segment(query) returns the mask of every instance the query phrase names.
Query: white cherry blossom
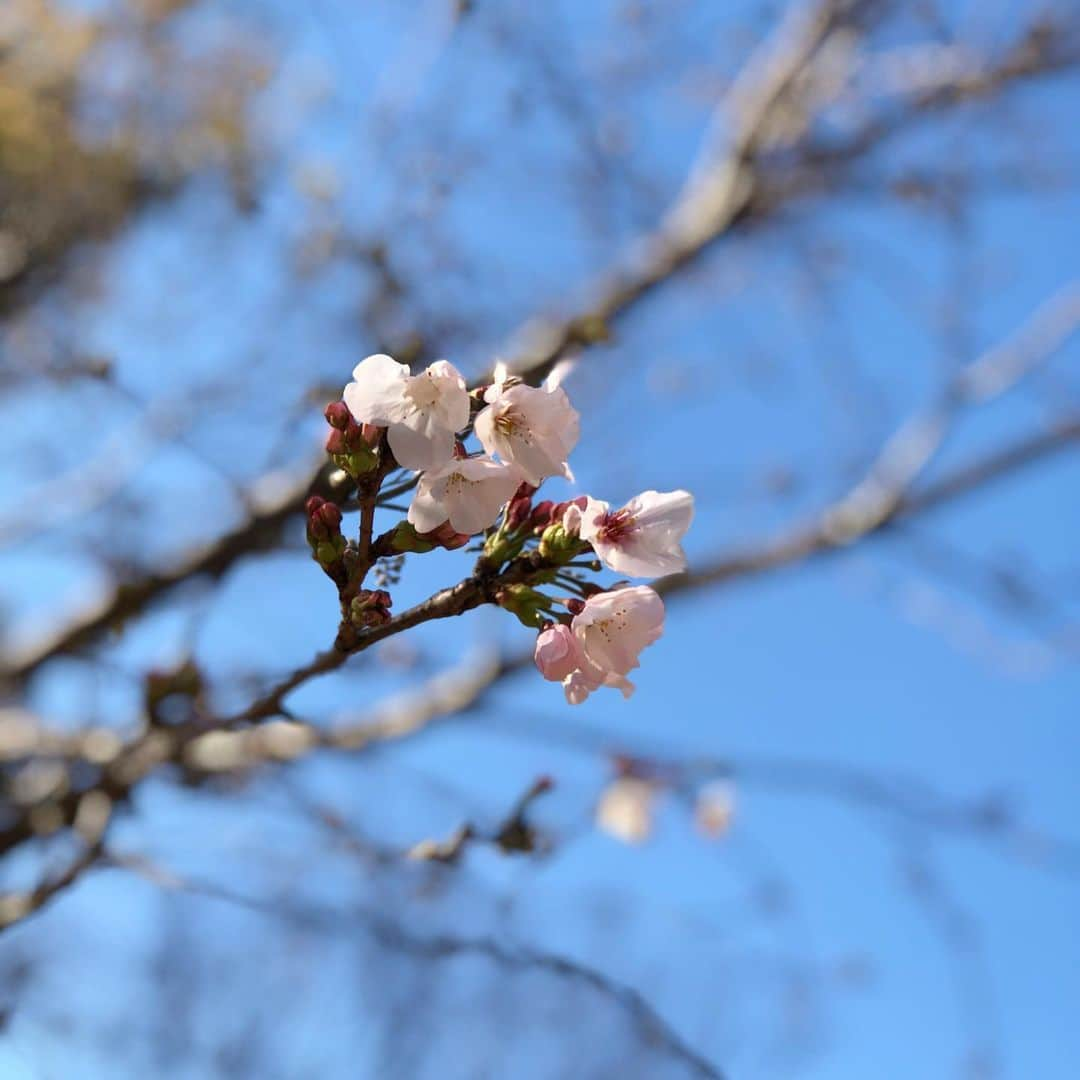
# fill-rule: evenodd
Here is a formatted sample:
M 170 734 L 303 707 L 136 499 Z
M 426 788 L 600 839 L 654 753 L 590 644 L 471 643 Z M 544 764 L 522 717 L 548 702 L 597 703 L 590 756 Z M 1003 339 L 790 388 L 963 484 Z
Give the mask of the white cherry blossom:
M 498 381 L 484 393 L 487 405 L 475 419 L 475 432 L 486 452 L 516 466 L 530 484 L 539 485 L 545 477 L 558 475 L 573 479 L 567 460 L 579 437 L 579 415 L 570 403 L 565 391 L 555 384 L 538 389 L 519 382 L 509 383 Z
M 620 509 L 613 511 L 608 503 L 589 498 L 584 508 L 569 507 L 563 519 L 564 528 L 590 543 L 601 562 L 616 572 L 633 577 L 657 577 L 685 570 L 687 562 L 680 542 L 691 524 L 694 513 L 694 497 L 686 491 L 660 492 L 649 490 L 636 496 Z
M 409 367 L 384 354 L 375 354 L 360 362 L 353 371 L 353 381 L 346 386 L 343 397 L 355 420 L 387 428 L 390 447 L 399 464 L 413 470 L 438 469 L 453 457 L 456 433 L 468 425 L 469 401 L 465 381 L 453 365 L 444 360 L 436 361 L 418 375 L 411 375 Z
M 421 533 L 430 532 L 448 520 L 455 532 L 471 535 L 481 532 L 495 521 L 502 506 L 513 496 L 521 481 L 521 475 L 511 466 L 485 458 L 464 458 L 453 460 L 437 470 L 425 472 L 420 479 L 406 518 Z

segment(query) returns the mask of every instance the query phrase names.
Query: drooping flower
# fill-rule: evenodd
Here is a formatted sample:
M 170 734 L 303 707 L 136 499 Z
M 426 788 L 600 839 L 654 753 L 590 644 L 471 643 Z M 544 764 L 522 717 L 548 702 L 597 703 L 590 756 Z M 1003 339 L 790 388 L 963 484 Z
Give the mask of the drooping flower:
M 360 362 L 353 371 L 353 379 L 344 390 L 343 398 L 355 420 L 387 428 L 390 447 L 399 464 L 413 470 L 438 469 L 452 458 L 456 434 L 468 424 L 469 402 L 465 381 L 453 365 L 444 360 L 434 362 L 418 375 L 411 375 L 409 367 L 384 354 L 375 354 Z
M 519 382 L 511 383 L 499 381 L 489 387 L 483 398 L 487 404 L 475 420 L 475 432 L 486 452 L 516 466 L 529 484 L 538 485 L 545 477 L 559 475 L 572 479 L 567 459 L 579 436 L 579 415 L 570 403 L 565 391 L 555 384 L 538 389 Z
M 573 505 L 567 509 L 563 519 L 564 528 L 591 544 L 601 562 L 614 571 L 634 577 L 658 577 L 686 569 L 686 558 L 680 542 L 692 522 L 694 511 L 694 497 L 686 491 L 660 492 L 650 490 L 636 496 L 620 509 L 613 511 L 607 503 L 589 497 L 583 510 Z
M 447 521 L 457 533 L 472 535 L 481 532 L 495 521 L 502 506 L 513 496 L 521 481 L 520 473 L 512 466 L 485 458 L 463 458 L 453 460 L 437 470 L 425 472 L 421 477 L 407 514 L 407 520 L 421 533 L 429 533 Z
M 561 680 L 568 703 L 575 705 L 584 702 L 591 693 L 603 686 L 618 688 L 626 699 L 633 694 L 635 687 L 625 676 L 638 665 L 638 654 L 662 635 L 664 620 L 664 604 L 655 591 L 645 586 L 623 588 L 593 595 L 586 600 L 572 620 L 570 628 L 558 625 L 542 633 L 537 642 L 534 659 L 543 676 L 551 680 Z

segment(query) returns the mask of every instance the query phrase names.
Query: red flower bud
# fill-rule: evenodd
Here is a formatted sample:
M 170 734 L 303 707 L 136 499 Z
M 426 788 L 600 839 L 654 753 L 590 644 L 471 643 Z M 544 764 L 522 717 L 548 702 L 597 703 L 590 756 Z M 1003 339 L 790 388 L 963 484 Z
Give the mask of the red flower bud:
M 447 520 L 435 529 L 419 535 L 422 539 L 448 550 L 455 550 L 466 545 L 471 538 L 468 534 L 461 534 L 456 532 Z
M 585 602 L 577 598 L 571 598 L 566 601 L 566 606 L 569 612 L 573 615 L 581 614 L 585 609 Z
M 340 528 L 342 517 L 340 508 L 335 504 L 324 500 L 317 496 L 313 496 L 305 503 L 308 515 L 308 530 L 309 538 L 318 541 L 324 541 L 340 534 Z
M 333 429 L 328 435 L 325 446 L 327 453 L 335 455 L 347 454 L 348 450 L 346 433 L 338 429 Z
M 553 517 L 553 508 L 554 504 L 548 499 L 537 504 L 533 510 L 530 519 L 530 527 L 541 530 L 549 524 Z
M 340 507 L 335 504 L 330 502 L 326 502 L 319 509 L 315 517 L 330 531 L 336 531 L 340 529 L 342 518 L 342 513 Z
M 393 602 L 389 593 L 384 590 L 373 591 L 361 589 L 351 601 L 349 607 L 349 618 L 353 625 L 359 629 L 384 625 L 392 619 L 390 608 Z
M 538 489 L 527 482 L 522 482 L 509 502 L 506 513 L 505 526 L 509 531 L 515 531 L 524 525 L 532 511 L 531 498 Z
M 352 419 L 350 411 L 344 401 L 336 401 L 327 405 L 324 414 L 329 425 L 336 430 L 344 431 Z
M 373 449 L 378 445 L 383 429 L 375 424 L 365 423 L 360 428 L 360 436 L 367 445 Z
M 520 528 L 528 521 L 532 508 L 528 499 L 514 499 L 508 505 L 506 513 L 505 524 L 506 530 L 515 531 Z

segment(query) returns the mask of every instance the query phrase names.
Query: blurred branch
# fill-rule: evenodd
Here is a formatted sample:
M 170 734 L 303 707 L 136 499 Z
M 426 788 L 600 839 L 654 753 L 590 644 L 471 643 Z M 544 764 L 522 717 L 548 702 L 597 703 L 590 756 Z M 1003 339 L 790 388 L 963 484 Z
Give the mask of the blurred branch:
M 731 120 L 727 140 L 721 144 L 715 124 L 708 134 L 688 182 L 655 231 L 641 238 L 620 266 L 585 292 L 589 299 L 564 320 L 527 322 L 511 340 L 508 367 L 529 381 L 538 381 L 568 354 L 607 340 L 614 325 L 737 226 L 769 218 L 786 199 L 806 195 L 805 168 L 823 169 L 866 154 L 914 115 L 990 93 L 1034 76 L 1071 67 L 1080 57 L 1080 50 L 1071 48 L 1068 35 L 1032 31 L 996 65 L 956 70 L 952 78 L 916 96 L 905 109 L 866 126 L 842 147 L 816 148 L 813 143 L 779 170 L 789 181 L 776 183 L 777 165 L 762 169 L 755 158 L 765 148 L 772 154 L 782 144 L 780 119 L 791 111 L 792 94 L 834 29 L 849 22 L 866 5 L 837 0 L 795 7 L 774 36 L 747 64 L 722 111 Z M 342 502 L 350 491 L 324 468 L 291 483 L 268 511 L 256 514 L 206 548 L 168 570 L 145 574 L 116 586 L 92 614 L 77 619 L 3 664 L 0 679 L 17 685 L 52 658 L 84 649 L 182 584 L 202 576 L 219 577 L 246 555 L 274 546 L 312 492 Z M 804 136 L 807 123 L 789 124 L 789 139 Z
M 579 961 L 558 954 L 521 946 L 507 945 L 492 938 L 417 934 L 381 912 L 352 907 L 345 911 L 266 901 L 161 868 L 143 856 L 111 853 L 103 864 L 132 871 L 160 888 L 229 903 L 272 918 L 334 935 L 352 935 L 359 925 L 384 947 L 436 962 L 466 956 L 480 956 L 505 969 L 517 971 L 544 971 L 558 978 L 583 985 L 620 1007 L 634 1024 L 646 1044 L 683 1063 L 694 1075 L 714 1080 L 723 1080 L 723 1073 L 684 1042 L 681 1036 L 668 1024 L 638 990 Z
M 412 696 L 402 709 L 389 708 L 372 723 L 357 722 L 336 733 L 293 718 L 235 732 L 192 727 L 172 730 L 153 728 L 124 745 L 113 736 L 107 749 L 100 731 L 91 730 L 82 737 L 95 742 L 94 763 L 102 772 L 93 788 L 114 804 L 126 801 L 134 788 L 146 777 L 169 763 L 204 772 L 224 772 L 248 769 L 264 762 L 295 760 L 321 747 L 355 751 L 378 741 L 415 734 L 437 719 L 468 708 L 499 680 L 531 663 L 530 653 L 521 653 L 480 669 L 468 678 L 437 681 Z M 831 518 L 826 512 L 817 523 L 788 536 L 714 560 L 695 572 L 656 582 L 657 591 L 668 597 L 696 593 L 699 589 L 796 564 L 840 550 L 856 539 L 884 532 L 891 521 L 908 519 L 980 488 L 1080 441 L 1079 418 L 1046 433 L 1018 442 L 946 475 L 936 483 L 896 501 L 887 519 L 870 519 L 862 533 L 839 538 L 825 523 Z M 224 722 L 245 725 L 255 718 L 283 712 L 280 702 L 290 690 L 320 673 L 339 667 L 348 656 L 331 650 L 296 672 L 238 716 Z M 0 853 L 5 853 L 37 835 L 39 805 L 12 807 L 14 818 L 0 833 Z M 86 792 L 66 790 L 64 794 L 44 800 L 55 828 L 70 825 Z M 397 617 L 410 623 L 420 616 L 407 614 Z
M 910 489 L 942 445 L 957 414 L 965 407 L 984 404 L 1005 393 L 1066 341 L 1080 323 L 1080 282 L 1060 290 L 1016 333 L 960 370 L 948 383 L 935 405 L 906 421 L 880 451 L 863 478 L 847 494 L 820 513 L 812 523 L 748 551 L 661 584 L 660 592 L 675 592 L 777 567 L 845 546 L 879 530 L 896 520 L 932 507 L 940 500 L 963 492 L 965 485 L 987 483 L 1000 472 L 1066 446 L 1080 435 L 1080 417 L 1024 443 L 1015 445 L 914 495 Z M 318 655 L 236 716 L 221 721 L 219 726 L 234 726 L 280 713 L 286 696 L 309 679 L 340 667 L 349 654 L 421 622 L 458 615 L 490 600 L 498 586 L 475 576 L 367 632 L 349 650 L 336 647 Z

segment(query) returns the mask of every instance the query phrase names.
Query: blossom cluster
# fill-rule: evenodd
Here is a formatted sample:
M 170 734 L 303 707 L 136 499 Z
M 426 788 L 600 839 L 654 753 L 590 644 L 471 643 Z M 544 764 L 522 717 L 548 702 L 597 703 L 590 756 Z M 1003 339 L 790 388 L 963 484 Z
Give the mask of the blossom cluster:
M 402 489 L 414 488 L 406 519 L 375 545 L 380 556 L 387 537 L 391 553 L 461 547 L 483 533 L 478 575 L 493 586 L 492 600 L 538 631 L 534 660 L 544 678 L 562 683 L 567 701 L 577 705 L 600 687 L 614 687 L 628 697 L 634 688 L 628 679 L 642 650 L 662 636 L 665 605 L 655 589 L 622 581 L 605 589 L 583 575 L 605 567 L 624 577 L 655 578 L 686 569 L 681 542 L 693 518 L 693 497 L 686 491 L 645 491 L 618 509 L 587 494 L 563 503 L 533 502 L 540 485 L 551 476 L 574 481 L 568 458 L 579 439 L 579 416 L 561 385 L 558 370 L 537 388 L 498 371 L 492 384 L 471 391 L 455 366 L 440 359 L 417 374 L 388 355 L 376 354 L 358 363 L 340 401 L 327 407 L 326 417 L 333 430 L 326 446 L 336 462 L 362 486 L 368 473 L 376 472 L 375 492 L 384 475 L 377 462 L 418 474 Z M 315 556 L 338 583 L 350 580 L 349 559 L 356 563 L 355 550 L 335 532 L 341 516 L 321 503 L 309 512 L 309 537 Z M 366 627 L 374 624 L 372 611 L 389 621 L 389 595 L 360 592 Z M 470 430 L 482 448 L 470 453 L 464 444 Z M 540 589 L 550 585 L 569 595 L 549 595 Z

